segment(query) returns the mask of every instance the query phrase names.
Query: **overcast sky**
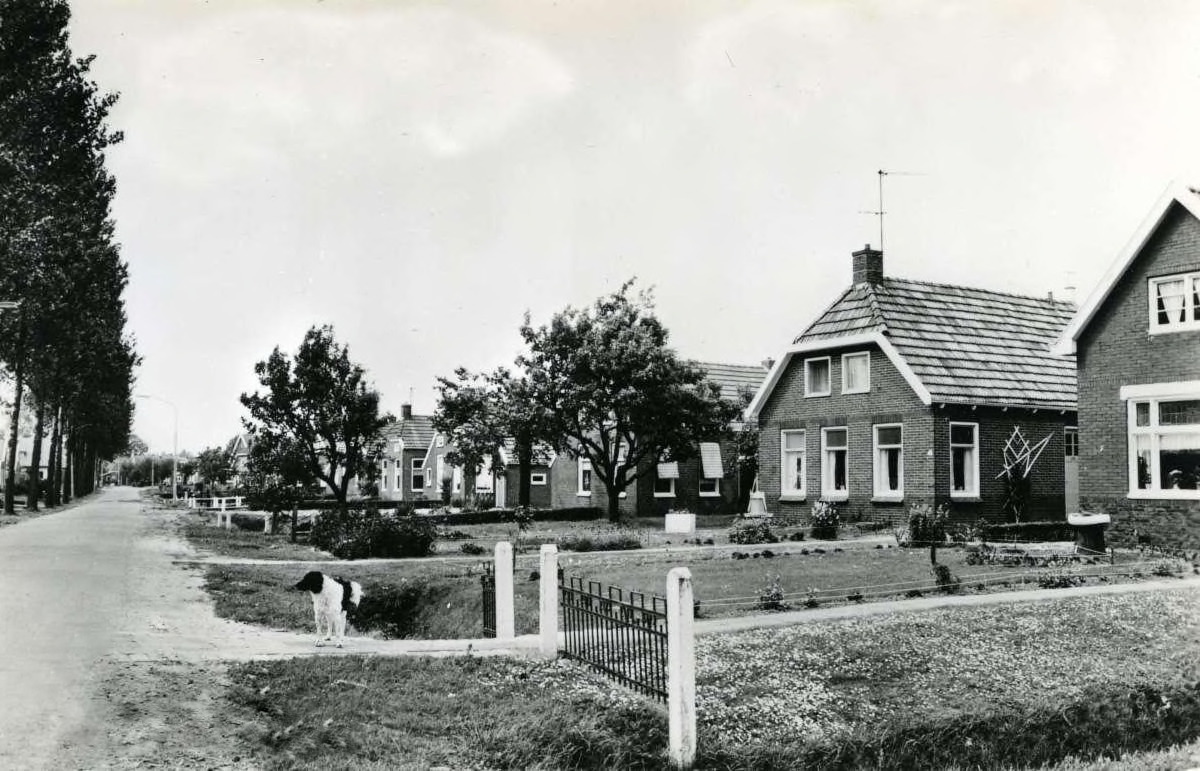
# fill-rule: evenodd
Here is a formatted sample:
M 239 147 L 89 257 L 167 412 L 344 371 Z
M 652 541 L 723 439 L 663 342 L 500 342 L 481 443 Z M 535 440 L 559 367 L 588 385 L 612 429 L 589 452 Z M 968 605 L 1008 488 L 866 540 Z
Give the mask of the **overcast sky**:
M 114 215 L 131 276 L 126 302 L 142 363 L 136 389 L 178 406 L 180 448 L 194 450 L 222 443 L 240 430 L 239 393 L 257 388 L 252 367 L 278 346 L 293 353 L 310 325 L 330 322 L 395 413 L 410 397 L 418 414 L 433 412 L 436 376 L 510 363 L 520 349 L 518 327 L 527 309 L 539 324 L 564 307 L 585 305 L 633 276 L 651 288 L 680 355 L 705 361 L 753 363 L 778 354 L 850 281 L 850 252 L 879 239 L 877 169 L 896 171 L 884 180 L 886 274 L 1038 295 L 1074 284 L 1082 301 L 1172 178 L 1200 184 L 1200 4 L 1192 2 L 604 2 L 478 2 L 426 3 L 275 0 L 75 0 L 71 42 L 76 55 L 97 54 L 94 74 L 103 88 L 122 94 L 110 122 L 127 137 L 108 157 L 119 186 Z M 139 401 L 134 430 L 159 452 L 172 448 L 172 408 L 157 401 Z

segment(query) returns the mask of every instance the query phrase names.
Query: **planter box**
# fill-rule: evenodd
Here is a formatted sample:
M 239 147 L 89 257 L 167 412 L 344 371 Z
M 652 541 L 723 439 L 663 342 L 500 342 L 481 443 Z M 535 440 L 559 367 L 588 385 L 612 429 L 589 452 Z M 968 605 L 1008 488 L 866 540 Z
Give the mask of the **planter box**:
M 670 533 L 695 533 L 696 514 L 687 512 L 678 513 L 672 512 L 665 515 L 665 532 Z

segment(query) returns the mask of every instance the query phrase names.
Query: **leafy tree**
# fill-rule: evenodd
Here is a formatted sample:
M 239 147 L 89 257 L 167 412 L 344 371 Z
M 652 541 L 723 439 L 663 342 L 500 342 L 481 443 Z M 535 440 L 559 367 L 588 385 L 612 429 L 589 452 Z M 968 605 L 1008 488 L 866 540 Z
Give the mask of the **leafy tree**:
M 207 448 L 198 455 L 196 462 L 196 470 L 202 480 L 209 485 L 223 485 L 234 475 L 233 461 L 223 448 Z
M 248 505 L 253 509 L 266 511 L 271 514 L 271 532 L 277 532 L 279 514 L 290 509 L 292 513 L 291 541 L 295 542 L 298 516 L 297 508 L 301 500 L 309 496 L 309 487 L 318 483 L 307 461 L 305 450 L 296 442 L 285 439 L 271 444 L 257 442 L 250 445 L 245 478 Z
M 360 476 L 370 481 L 377 472 L 377 463 L 382 450 L 381 430 L 393 420 L 392 416 L 379 413 L 379 393 L 367 386 L 364 369 L 350 360 L 348 348 L 335 342 L 332 326 L 311 327 L 293 360 L 276 347 L 269 358 L 256 364 L 255 373 L 266 392 L 240 395 L 251 417 L 242 420 L 252 442 L 266 458 L 281 457 L 302 462 L 304 473 L 326 485 L 344 511 L 351 479 Z
M 619 494 L 636 480 L 653 472 L 658 458 L 666 453 L 678 461 L 696 456 L 698 440 L 723 436 L 739 409 L 724 399 L 696 363 L 680 359 L 668 345 L 669 333 L 653 313 L 653 299 L 646 291 L 631 298 L 632 280 L 585 310 L 568 308 L 554 316 L 549 324 L 535 329 L 527 317 L 520 331 L 529 351 L 517 360 L 526 372 L 525 397 L 535 404 L 557 449 L 590 462 L 594 474 L 607 491 L 609 519 L 619 520 Z

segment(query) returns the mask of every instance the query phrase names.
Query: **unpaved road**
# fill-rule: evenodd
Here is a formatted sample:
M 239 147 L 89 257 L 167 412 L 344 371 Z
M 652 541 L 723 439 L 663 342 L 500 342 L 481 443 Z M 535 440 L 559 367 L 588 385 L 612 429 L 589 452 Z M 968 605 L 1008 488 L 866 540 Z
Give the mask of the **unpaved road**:
M 217 661 L 253 648 L 277 635 L 215 619 L 200 588 L 200 574 L 173 565 L 173 557 L 189 556 L 185 546 L 173 538 L 170 513 L 145 511 L 134 489 L 115 487 L 76 507 L 0 529 L 0 744 L 0 769 L 184 768 L 251 768 L 237 753 L 235 716 L 222 713 L 225 667 Z

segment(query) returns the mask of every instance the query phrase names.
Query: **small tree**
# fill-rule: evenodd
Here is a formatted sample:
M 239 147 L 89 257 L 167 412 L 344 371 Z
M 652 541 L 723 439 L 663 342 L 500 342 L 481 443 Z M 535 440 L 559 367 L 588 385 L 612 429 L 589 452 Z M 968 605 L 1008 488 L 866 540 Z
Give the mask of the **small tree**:
M 223 448 L 208 448 L 200 453 L 196 461 L 196 471 L 203 482 L 208 486 L 225 485 L 234 474 L 232 460 Z
M 290 509 L 292 513 L 291 540 L 296 541 L 298 513 L 298 504 L 307 494 L 309 488 L 318 481 L 311 473 L 304 450 L 297 443 L 284 441 L 268 445 L 256 443 L 251 446 L 247 461 L 246 483 L 248 504 L 253 509 L 270 512 L 271 518 L 271 532 L 277 532 L 279 514 Z
M 381 432 L 394 418 L 379 413 L 379 393 L 367 386 L 364 369 L 350 360 L 347 347 L 335 342 L 332 326 L 322 326 L 309 329 L 293 361 L 277 347 L 268 359 L 255 364 L 255 372 L 266 392 L 240 396 L 251 416 L 243 421 L 253 444 L 259 444 L 267 457 L 279 452 L 302 459 L 307 474 L 326 485 L 333 494 L 341 510 L 346 511 L 349 484 L 355 477 L 373 480 L 382 449 Z
M 595 477 L 604 485 L 608 496 L 608 517 L 614 521 L 620 520 L 619 494 L 638 478 L 652 473 L 659 457 L 666 453 L 678 461 L 696 456 L 698 440 L 725 435 L 739 408 L 721 398 L 698 364 L 680 359 L 668 345 L 668 332 L 653 312 L 653 300 L 647 292 L 631 298 L 632 280 L 584 311 L 568 308 L 554 316 L 549 325 L 535 329 L 527 317 L 520 331 L 529 349 L 517 362 L 525 368 L 526 396 L 547 422 L 546 432 L 559 450 L 590 462 Z

